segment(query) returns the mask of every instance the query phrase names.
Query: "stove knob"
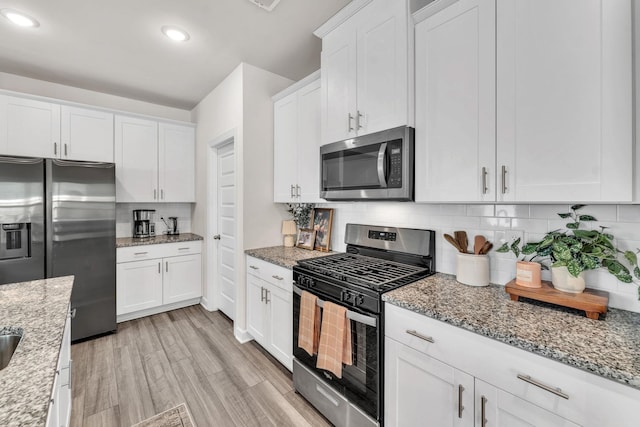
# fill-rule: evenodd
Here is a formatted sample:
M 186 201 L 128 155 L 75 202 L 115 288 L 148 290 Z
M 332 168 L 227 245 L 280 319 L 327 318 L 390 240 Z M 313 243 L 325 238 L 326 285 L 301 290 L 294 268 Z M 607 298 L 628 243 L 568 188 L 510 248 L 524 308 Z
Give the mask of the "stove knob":
M 364 295 L 360 294 L 356 296 L 354 303 L 357 306 L 363 305 L 364 303 Z
M 316 286 L 315 282 L 311 277 L 307 277 L 305 283 L 309 288 L 312 288 Z

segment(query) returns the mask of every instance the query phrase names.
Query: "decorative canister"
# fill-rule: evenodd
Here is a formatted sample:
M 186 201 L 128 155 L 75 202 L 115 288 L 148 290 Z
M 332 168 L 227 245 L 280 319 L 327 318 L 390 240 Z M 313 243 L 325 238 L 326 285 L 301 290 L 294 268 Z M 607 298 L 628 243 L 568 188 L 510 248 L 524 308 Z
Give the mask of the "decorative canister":
M 538 288 L 542 287 L 541 280 L 541 265 L 535 262 L 517 261 L 516 266 L 516 285 L 531 288 Z
M 457 253 L 456 280 L 461 283 L 472 286 L 488 286 L 490 278 L 489 259 L 488 255 L 480 255 Z

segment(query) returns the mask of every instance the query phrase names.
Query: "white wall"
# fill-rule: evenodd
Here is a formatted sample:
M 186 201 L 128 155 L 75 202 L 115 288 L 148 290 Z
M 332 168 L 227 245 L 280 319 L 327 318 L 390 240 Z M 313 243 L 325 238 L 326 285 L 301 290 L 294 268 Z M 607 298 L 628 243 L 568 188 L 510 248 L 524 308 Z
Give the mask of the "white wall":
M 426 204 L 382 202 L 373 202 L 323 204 L 318 206 L 335 208 L 331 242 L 332 250 L 345 251 L 344 236 L 345 224 L 351 223 L 432 229 L 436 231 L 436 271 L 455 275 L 455 249 L 443 239 L 443 233 L 451 234 L 456 230 L 466 230 L 472 243 L 475 234 L 482 234 L 495 244 L 494 249 L 490 254 L 491 282 L 503 285 L 515 277 L 515 257 L 511 254 L 502 254 L 495 252 L 501 238 L 522 237 L 524 242 L 537 241 L 548 231 L 563 228 L 568 221 L 560 219 L 557 214 L 569 212 L 569 205 L 472 205 Z M 611 227 L 607 230 L 616 237 L 616 245 L 623 250 L 640 248 L 640 205 L 588 205 L 581 212 L 592 215 L 599 220 L 593 227 L 601 225 Z M 610 293 L 610 306 L 640 312 L 637 285 L 619 282 L 604 270 L 586 272 L 587 287 L 605 290 Z M 543 279 L 550 280 L 547 272 L 543 271 Z
M 122 97 L 63 85 L 0 72 L 0 89 L 53 98 L 65 101 L 78 103 L 126 112 L 154 116 L 172 120 L 191 121 L 191 112 L 189 111 Z
M 162 222 L 161 217 L 165 217 L 165 221 L 169 217 L 177 217 L 179 230 L 182 233 L 190 233 L 192 229 L 191 226 L 191 203 L 116 203 L 116 237 L 131 237 L 133 229 L 133 220 L 132 211 L 139 209 L 151 209 L 155 210 L 155 230 L 157 235 L 166 234 L 167 229 L 166 225 Z

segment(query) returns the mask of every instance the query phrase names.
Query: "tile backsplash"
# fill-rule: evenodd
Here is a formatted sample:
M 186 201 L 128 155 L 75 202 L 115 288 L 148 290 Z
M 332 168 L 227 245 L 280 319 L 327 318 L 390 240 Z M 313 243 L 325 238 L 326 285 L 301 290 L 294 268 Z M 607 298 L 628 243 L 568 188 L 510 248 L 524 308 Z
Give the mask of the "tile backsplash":
M 133 229 L 133 216 L 132 211 L 139 209 L 155 209 L 155 230 L 157 235 L 166 234 L 167 228 L 160 218 L 174 216 L 178 218 L 178 223 L 179 231 L 185 233 L 191 231 L 192 204 L 188 203 L 118 203 L 116 206 L 116 237 L 131 237 Z
M 453 230 L 465 230 L 472 242 L 475 235 L 481 234 L 494 243 L 494 250 L 490 251 L 491 282 L 503 285 L 515 277 L 515 257 L 511 253 L 503 254 L 494 251 L 504 241 L 510 241 L 514 237 L 522 237 L 524 242 L 539 240 L 546 232 L 558 229 L 565 229 L 566 220 L 562 219 L 556 214 L 570 212 L 570 205 L 492 205 L 426 204 L 381 202 L 326 203 L 318 206 L 335 208 L 331 241 L 332 250 L 345 251 L 344 237 L 345 225 L 351 223 L 432 229 L 436 231 L 436 270 L 443 273 L 455 274 L 456 264 L 456 250 L 442 238 L 444 233 L 453 234 Z M 640 205 L 588 205 L 581 211 L 599 219 L 591 226 L 596 227 L 601 225 L 609 227 L 608 231 L 616 237 L 615 245 L 622 250 L 640 248 Z M 608 291 L 610 295 L 610 306 L 640 312 L 637 284 L 622 283 L 603 270 L 587 271 L 586 278 L 587 286 Z M 550 280 L 550 273 L 543 270 L 543 279 Z

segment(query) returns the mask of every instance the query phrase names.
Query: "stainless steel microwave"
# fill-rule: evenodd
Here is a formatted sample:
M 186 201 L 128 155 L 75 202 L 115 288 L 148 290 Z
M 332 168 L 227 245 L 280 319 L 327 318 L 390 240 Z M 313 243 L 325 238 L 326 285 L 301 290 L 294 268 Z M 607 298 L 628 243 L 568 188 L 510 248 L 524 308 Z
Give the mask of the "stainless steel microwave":
M 404 126 L 321 146 L 320 150 L 321 164 L 321 180 L 320 197 L 328 200 L 382 200 L 411 201 L 414 197 L 414 128 Z

